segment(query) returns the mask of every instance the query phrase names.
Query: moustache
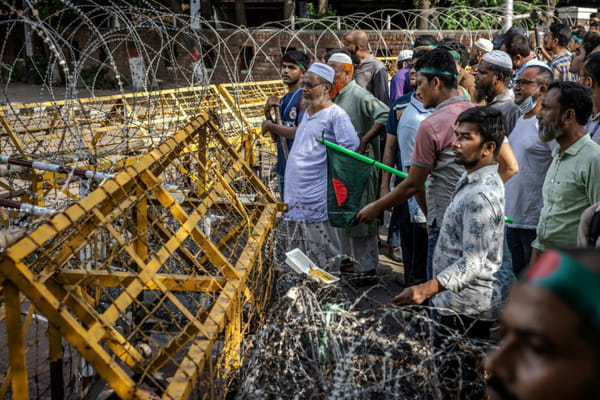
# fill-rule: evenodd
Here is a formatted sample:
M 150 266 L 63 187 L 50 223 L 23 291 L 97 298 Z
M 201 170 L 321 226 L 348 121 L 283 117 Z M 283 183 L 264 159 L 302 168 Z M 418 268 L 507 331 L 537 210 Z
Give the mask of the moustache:
M 498 378 L 494 376 L 491 377 L 486 380 L 486 387 L 494 392 L 504 400 L 520 400 L 517 395 L 513 393 L 507 388 L 505 386 L 502 381 Z

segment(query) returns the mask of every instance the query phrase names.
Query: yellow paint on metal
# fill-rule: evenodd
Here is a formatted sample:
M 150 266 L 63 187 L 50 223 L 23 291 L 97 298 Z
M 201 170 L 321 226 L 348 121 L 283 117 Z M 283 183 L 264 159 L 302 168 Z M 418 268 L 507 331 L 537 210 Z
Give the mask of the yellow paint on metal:
M 197 385 L 200 376 L 235 369 L 242 361 L 239 350 L 249 326 L 242 314 L 246 301 L 259 311 L 265 294 L 257 294 L 247 284 L 251 272 L 263 268 L 262 252 L 282 207 L 252 169 L 258 147 L 272 147 L 271 140 L 256 134 L 265 95 L 284 93 L 280 81 L 233 86 L 192 88 L 61 102 L 12 106 L 11 113 L 2 123 L 12 127 L 14 134 L 0 135 L 0 140 L 16 149 L 21 139 L 23 152 L 38 149 L 31 132 L 48 141 L 48 151 L 53 155 L 82 150 L 95 155 L 98 168 L 109 166 L 118 174 L 52 218 L 0 255 L 0 283 L 14 286 L 57 331 L 49 331 L 50 347 L 49 360 L 60 360 L 62 339 L 72 346 L 122 399 L 148 398 L 149 392 L 140 389 L 140 384 L 155 385 L 166 364 L 177 367 L 162 397 L 166 399 L 185 399 Z M 50 193 L 58 193 L 73 202 L 79 196 L 58 174 L 45 173 L 29 178 L 29 188 L 38 195 L 30 200 L 42 203 Z M 11 354 L 10 377 L 27 389 L 27 378 L 18 362 L 25 357 L 26 345 L 21 341 Z M 80 133 L 80 148 L 55 148 L 60 130 Z M 116 133 L 134 129 L 126 150 L 118 155 L 110 153 Z M 168 342 L 152 351 L 141 351 L 140 343 L 151 343 L 156 329 Z M 16 323 L 17 304 L 5 301 L 6 319 Z M 163 126 L 165 134 L 158 143 L 149 134 L 151 126 Z M 225 356 L 214 361 L 212 350 L 218 344 Z M 223 361 L 223 365 L 206 371 L 205 365 Z M 197 115 L 201 96 L 203 109 L 212 113 Z M 177 189 L 167 188 L 164 182 L 177 182 Z M 268 292 L 268 284 L 261 281 L 260 290 Z M 22 333 L 28 324 L 19 323 Z M 110 303 L 99 308 L 100 300 Z M 245 95 L 243 103 L 234 101 Z

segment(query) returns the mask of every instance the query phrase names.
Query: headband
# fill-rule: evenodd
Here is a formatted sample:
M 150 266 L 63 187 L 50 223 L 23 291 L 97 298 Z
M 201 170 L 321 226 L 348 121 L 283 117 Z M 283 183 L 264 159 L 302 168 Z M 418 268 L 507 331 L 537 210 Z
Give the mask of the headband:
M 553 250 L 546 253 L 530 268 L 526 271 L 525 276 L 526 282 L 545 289 L 553 293 L 569 305 L 586 320 L 590 322 L 596 329 L 600 329 L 600 274 L 591 270 L 578 261 L 562 252 Z
M 582 43 L 583 41 L 583 39 L 576 35 L 572 35 L 572 39 L 579 43 Z
M 302 63 L 292 59 L 293 58 L 286 57 L 282 59 L 282 62 L 286 62 L 294 64 L 298 66 L 302 71 L 306 71 L 306 66 L 302 64 Z
M 417 71 L 423 74 L 443 75 L 457 77 L 458 75 L 453 73 L 449 71 L 444 71 L 436 68 L 428 67 L 424 67 Z

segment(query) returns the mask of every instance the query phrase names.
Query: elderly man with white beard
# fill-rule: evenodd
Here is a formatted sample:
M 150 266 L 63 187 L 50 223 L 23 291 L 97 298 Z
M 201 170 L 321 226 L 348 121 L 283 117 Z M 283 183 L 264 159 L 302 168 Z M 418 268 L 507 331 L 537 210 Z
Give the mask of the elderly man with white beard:
M 592 97 L 589 89 L 580 84 L 566 81 L 559 81 L 550 85 L 542 103 L 542 109 L 537 115 L 539 122 L 539 137 L 542 142 L 548 142 L 555 139 L 559 146 L 553 150 L 553 160 L 547 172 L 543 187 L 543 206 L 537 228 L 537 236 L 532 245 L 532 253 L 530 263 L 534 262 L 541 253 L 551 248 L 575 248 L 577 243 L 578 227 L 581 215 L 591 205 L 600 201 L 600 146 L 591 140 L 584 127 L 592 111 Z
M 335 257 L 340 254 L 339 241 L 343 231 L 332 227 L 328 220 L 327 205 L 327 154 L 325 146 L 316 140 L 322 138 L 354 151 L 359 147 L 359 139 L 355 129 L 347 113 L 331 101 L 329 94 L 334 81 L 334 71 L 330 66 L 319 63 L 313 63 L 301 79 L 303 102 L 305 111 L 296 132 L 294 145 L 290 151 L 285 170 L 285 186 L 284 201 L 290 208 L 283 218 L 287 223 L 289 243 L 288 248 L 298 247 L 323 268 Z

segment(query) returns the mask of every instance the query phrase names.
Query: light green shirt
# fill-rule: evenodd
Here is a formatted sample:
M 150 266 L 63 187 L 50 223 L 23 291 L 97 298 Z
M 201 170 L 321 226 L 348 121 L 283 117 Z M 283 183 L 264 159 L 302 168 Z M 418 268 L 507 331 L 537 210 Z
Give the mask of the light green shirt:
M 358 85 L 353 79 L 343 88 L 340 91 L 333 101 L 345 111 L 346 111 L 359 137 L 362 138 L 366 132 L 368 132 L 375 123 L 386 125 L 389 110 L 388 106 L 379 100 L 372 94 Z M 379 193 L 378 169 L 373 168 L 365 193 L 362 200 L 363 206 L 376 200 Z M 354 227 L 346 229 L 349 236 L 357 237 L 377 235 L 377 223 L 374 221 L 367 224 L 360 224 Z M 374 137 L 370 143 L 369 149 L 366 155 L 371 158 L 381 162 L 381 156 L 380 141 L 379 137 Z
M 584 210 L 600 200 L 600 146 L 592 141 L 589 135 L 585 135 L 559 155 L 560 147 L 555 148 L 552 153 L 553 159 L 547 172 L 543 187 L 543 197 L 544 203 L 537 228 L 537 236 L 532 246 L 541 250 L 552 248 L 576 248 L 579 221 Z

